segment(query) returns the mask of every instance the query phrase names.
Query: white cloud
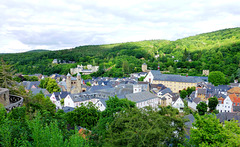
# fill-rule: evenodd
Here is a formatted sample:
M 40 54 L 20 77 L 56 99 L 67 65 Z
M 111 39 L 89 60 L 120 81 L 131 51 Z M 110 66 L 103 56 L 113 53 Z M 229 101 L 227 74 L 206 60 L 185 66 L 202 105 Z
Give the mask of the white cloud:
M 240 2 L 237 0 L 230 0 L 226 1 L 212 0 L 207 1 L 203 0 L 183 0 L 185 1 L 171 0 L 167 1 L 161 0 L 123 0 L 119 1 L 99 0 L 93 0 L 89 1 L 81 0 L 20 0 L 0 1 L 0 4 L 0 53 L 13 52 L 20 52 L 38 48 L 45 49 L 60 49 L 73 47 L 81 45 L 94 44 L 101 44 L 143 40 L 150 39 L 166 39 L 173 40 L 201 33 L 227 28 L 236 27 L 240 25 Z

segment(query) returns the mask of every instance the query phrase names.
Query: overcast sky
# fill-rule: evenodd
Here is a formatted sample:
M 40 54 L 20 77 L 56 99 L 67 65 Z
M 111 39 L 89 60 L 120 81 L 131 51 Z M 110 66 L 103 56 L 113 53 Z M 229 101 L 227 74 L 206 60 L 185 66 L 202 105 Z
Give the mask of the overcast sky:
M 123 0 L 119 1 L 111 0 L 0 0 L 0 53 L 7 53 L 22 52 L 35 49 L 48 49 L 53 50 L 70 48 L 83 45 L 93 45 L 145 40 L 156 39 L 163 39 L 174 40 L 193 35 L 217 30 L 227 28 L 240 27 L 240 0 Z

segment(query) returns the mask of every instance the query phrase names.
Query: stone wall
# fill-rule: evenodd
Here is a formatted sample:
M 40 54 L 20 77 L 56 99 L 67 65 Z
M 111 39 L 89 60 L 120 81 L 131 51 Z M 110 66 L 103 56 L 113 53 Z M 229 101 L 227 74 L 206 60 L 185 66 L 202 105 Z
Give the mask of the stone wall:
M 4 88 L 0 88 L 0 103 L 1 103 L 5 106 L 9 105 L 10 104 L 9 97 L 9 90 Z

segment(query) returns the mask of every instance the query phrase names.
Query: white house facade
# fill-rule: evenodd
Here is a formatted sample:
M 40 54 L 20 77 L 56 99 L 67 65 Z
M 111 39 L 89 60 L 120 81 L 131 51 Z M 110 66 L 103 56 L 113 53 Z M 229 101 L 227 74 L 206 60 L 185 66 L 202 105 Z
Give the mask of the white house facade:
M 179 97 L 176 101 L 172 102 L 172 107 L 176 108 L 180 111 L 178 112 L 183 112 L 184 104 L 183 100 Z
M 219 113 L 226 112 L 233 112 L 233 105 L 232 107 L 233 103 L 228 95 L 224 100 L 219 100 L 219 104 L 217 105 L 216 110 L 219 110 Z

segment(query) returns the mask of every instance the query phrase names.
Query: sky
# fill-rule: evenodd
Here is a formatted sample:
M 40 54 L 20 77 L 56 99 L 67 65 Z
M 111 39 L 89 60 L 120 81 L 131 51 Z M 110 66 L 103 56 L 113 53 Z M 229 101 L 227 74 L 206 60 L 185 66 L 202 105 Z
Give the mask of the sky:
M 94 45 L 116 43 L 136 41 L 156 39 L 161 39 L 174 40 L 194 35 L 218 30 L 228 28 L 240 27 L 240 0 L 123 0 L 119 1 L 113 0 L 0 0 L 0 53 L 12 53 L 23 52 L 36 49 L 46 49 L 51 50 L 66 49 L 84 45 Z

